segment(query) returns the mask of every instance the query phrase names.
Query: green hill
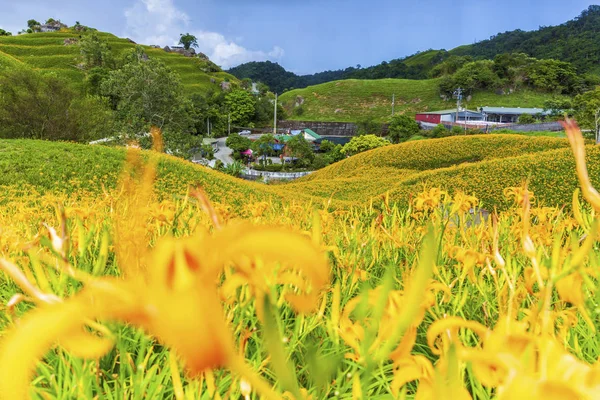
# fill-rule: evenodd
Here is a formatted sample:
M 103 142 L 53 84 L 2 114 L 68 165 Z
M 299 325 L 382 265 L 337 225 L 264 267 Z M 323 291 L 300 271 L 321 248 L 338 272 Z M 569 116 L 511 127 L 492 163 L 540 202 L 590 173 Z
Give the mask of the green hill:
M 481 41 L 474 44 L 457 47 L 448 53 L 455 55 L 469 55 L 474 57 L 491 58 L 498 54 L 507 53 L 524 53 L 539 59 L 546 59 L 551 58 L 569 62 L 576 66 L 579 72 L 587 72 L 600 73 L 600 29 L 600 5 L 591 5 L 577 17 L 558 26 L 541 27 L 537 30 L 531 31 L 515 30 L 497 34 L 486 40 Z
M 325 83 L 287 92 L 280 96 L 280 101 L 288 113 L 290 119 L 313 121 L 326 121 L 355 122 L 367 118 L 372 118 L 381 122 L 387 121 L 391 115 L 392 94 L 395 95 L 395 112 L 413 115 L 418 112 L 454 108 L 455 104 L 453 100 L 445 101 L 439 95 L 439 79 L 420 80 L 390 79 L 364 80 L 350 79 Z M 551 94 L 543 93 L 527 90 L 521 90 L 509 95 L 500 95 L 486 91 L 477 92 L 464 104 L 468 109 L 482 106 L 527 107 L 542 107 L 545 100 L 552 98 Z
M 70 80 L 75 87 L 82 84 L 85 73 L 78 67 L 80 50 L 77 44 L 65 45 L 65 39 L 77 39 L 81 36 L 79 32 L 64 32 L 36 33 L 13 36 L 0 36 L 0 65 L 16 61 L 20 61 L 36 69 L 55 73 Z M 222 71 L 216 72 L 208 72 L 208 62 L 197 57 L 188 57 L 175 53 L 171 53 L 149 46 L 143 46 L 146 53 L 151 57 L 159 60 L 179 75 L 185 90 L 189 94 L 205 91 L 212 86 L 217 87 L 225 79 L 233 81 L 238 80 L 233 76 Z M 111 34 L 98 32 L 98 36 L 107 41 L 114 55 L 118 57 L 126 50 L 135 48 L 136 44 L 127 39 L 119 38 Z

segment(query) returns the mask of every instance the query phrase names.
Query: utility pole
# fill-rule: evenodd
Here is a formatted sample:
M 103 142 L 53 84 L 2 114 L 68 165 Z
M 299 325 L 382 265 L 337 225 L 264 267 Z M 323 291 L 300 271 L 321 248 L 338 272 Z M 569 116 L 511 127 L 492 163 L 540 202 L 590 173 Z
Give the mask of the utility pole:
M 395 94 L 393 94 L 392 101 L 392 117 L 394 116 L 394 112 L 395 100 Z
M 462 95 L 463 89 L 459 87 L 453 93 L 454 96 L 457 100 L 457 108 L 455 122 L 458 123 L 459 117 L 460 106 L 462 98 Z
M 278 95 L 276 92 L 276 96 L 274 106 L 274 122 L 273 135 L 276 135 L 277 123 L 277 107 L 278 99 Z
M 228 113 L 228 137 L 230 134 L 231 120 L 230 116 L 231 117 L 230 113 Z
M 210 121 L 208 116 L 207 118 L 207 134 L 209 138 L 210 136 Z

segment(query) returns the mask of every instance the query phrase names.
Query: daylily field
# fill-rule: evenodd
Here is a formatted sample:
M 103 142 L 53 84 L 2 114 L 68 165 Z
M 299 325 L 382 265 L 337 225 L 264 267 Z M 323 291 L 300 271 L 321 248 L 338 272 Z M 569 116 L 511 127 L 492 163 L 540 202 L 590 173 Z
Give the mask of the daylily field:
M 32 141 L 0 141 L 0 257 L 2 310 L 0 314 L 0 399 L 8 399 L 468 399 L 600 399 L 600 349 L 599 230 L 600 196 L 595 189 L 600 152 L 583 140 L 576 125 L 568 123 L 569 140 L 501 135 L 445 138 L 384 147 L 349 158 L 301 180 L 289 184 L 267 185 L 246 182 L 161 154 L 160 134 L 154 131 L 155 151 Z

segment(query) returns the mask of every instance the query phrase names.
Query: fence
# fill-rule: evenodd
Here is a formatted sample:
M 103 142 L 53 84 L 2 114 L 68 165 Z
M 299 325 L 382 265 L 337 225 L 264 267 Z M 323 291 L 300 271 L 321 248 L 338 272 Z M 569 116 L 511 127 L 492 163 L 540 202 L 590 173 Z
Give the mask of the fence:
M 548 131 L 557 132 L 565 130 L 559 122 L 542 122 L 544 123 L 530 124 L 513 124 L 491 125 L 467 124 L 466 127 L 471 130 L 477 129 L 484 133 L 492 133 L 493 131 L 504 130 L 509 130 L 519 132 L 533 132 Z M 465 128 L 465 124 L 461 123 L 442 123 L 449 131 L 452 127 L 457 126 L 463 129 Z M 426 130 L 431 130 L 435 128 L 436 124 L 427 124 L 421 123 L 421 127 Z
M 299 178 L 310 174 L 315 171 L 289 172 L 283 172 L 261 171 L 247 168 L 243 170 L 242 177 L 244 178 L 253 180 L 261 177 L 267 180 L 291 180 Z

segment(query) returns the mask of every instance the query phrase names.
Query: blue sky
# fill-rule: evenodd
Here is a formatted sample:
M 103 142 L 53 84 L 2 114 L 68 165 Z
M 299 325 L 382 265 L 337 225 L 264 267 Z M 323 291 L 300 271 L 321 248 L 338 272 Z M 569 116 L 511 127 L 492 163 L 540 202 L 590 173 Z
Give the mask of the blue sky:
M 350 0 L 96 0 L 0 0 L 0 27 L 15 33 L 24 27 L 28 19 L 44 20 L 51 17 L 72 25 L 77 20 L 84 24 L 147 44 L 177 44 L 179 33 L 190 32 L 198 37 L 200 49 L 218 64 L 226 68 L 248 61 L 270 60 L 278 62 L 288 70 L 301 74 L 358 65 L 369 66 L 431 48 L 447 49 L 485 39 L 497 33 L 515 29 L 532 30 L 540 26 L 557 25 L 575 17 L 590 5 L 589 1 L 569 0 L 506 0 L 502 2 L 481 0 L 446 1 L 436 0 L 372 0 L 368 1 Z

